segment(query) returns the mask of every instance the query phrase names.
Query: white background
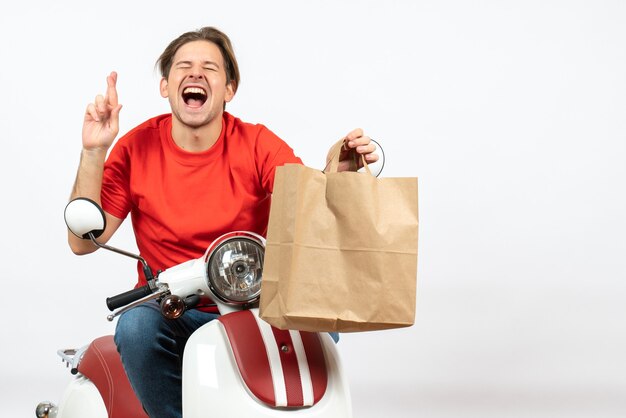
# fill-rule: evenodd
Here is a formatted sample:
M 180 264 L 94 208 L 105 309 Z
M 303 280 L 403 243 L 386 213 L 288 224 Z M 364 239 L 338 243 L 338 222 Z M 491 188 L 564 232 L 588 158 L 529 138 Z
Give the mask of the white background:
M 5 3 L 0 12 L 0 99 L 2 232 L 0 237 L 2 316 L 0 418 L 30 417 L 40 399 L 58 400 L 70 375 L 57 359 L 56 348 L 80 346 L 114 328 L 106 319 L 105 297 L 125 290 L 134 282 L 134 262 L 103 251 L 88 257 L 73 256 L 67 246 L 62 215 L 78 164 L 83 108 L 105 88 L 105 75 L 118 70 L 123 133 L 151 116 L 169 111 L 167 102 L 159 97 L 154 62 L 168 42 L 181 33 L 211 24 L 230 34 L 240 63 L 243 83 L 229 110 L 246 121 L 264 123 L 290 143 L 308 166 L 321 167 L 328 146 L 357 125 L 384 144 L 388 162 L 383 176 L 419 176 L 420 194 L 419 279 L 416 324 L 409 329 L 345 335 L 339 346 L 352 387 L 355 417 L 626 417 L 626 164 L 626 3 L 621 1 L 307 1 L 125 1 L 34 1 Z M 135 248 L 129 224 L 110 243 L 126 248 Z

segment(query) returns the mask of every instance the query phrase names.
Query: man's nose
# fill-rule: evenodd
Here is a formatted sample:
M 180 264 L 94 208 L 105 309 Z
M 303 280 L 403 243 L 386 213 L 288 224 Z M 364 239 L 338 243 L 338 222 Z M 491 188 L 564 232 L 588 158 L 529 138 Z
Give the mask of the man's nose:
M 188 78 L 195 80 L 197 80 L 204 79 L 204 75 L 200 68 L 195 68 L 195 67 L 191 69 L 189 75 L 188 73 Z

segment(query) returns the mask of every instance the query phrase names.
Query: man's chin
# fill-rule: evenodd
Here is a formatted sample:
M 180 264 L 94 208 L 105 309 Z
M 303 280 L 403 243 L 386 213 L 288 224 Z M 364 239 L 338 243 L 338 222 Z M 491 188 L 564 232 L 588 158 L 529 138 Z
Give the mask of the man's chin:
M 195 114 L 185 113 L 181 114 L 174 113 L 174 115 L 181 124 L 185 126 L 193 129 L 197 129 L 205 126 L 210 124 L 215 118 L 220 116 L 221 112 L 219 112 L 216 114 L 209 113 L 211 114 L 201 113 Z

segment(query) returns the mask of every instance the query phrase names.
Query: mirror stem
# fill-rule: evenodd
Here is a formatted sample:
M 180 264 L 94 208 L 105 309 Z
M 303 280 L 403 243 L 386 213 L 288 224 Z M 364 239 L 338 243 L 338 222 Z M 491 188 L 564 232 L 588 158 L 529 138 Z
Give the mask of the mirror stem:
M 105 249 L 137 260 L 141 262 L 144 274 L 147 281 L 149 281 L 154 279 L 152 272 L 145 259 L 138 255 L 129 252 L 98 242 L 92 232 L 89 232 L 88 235 L 90 239 L 97 247 Z

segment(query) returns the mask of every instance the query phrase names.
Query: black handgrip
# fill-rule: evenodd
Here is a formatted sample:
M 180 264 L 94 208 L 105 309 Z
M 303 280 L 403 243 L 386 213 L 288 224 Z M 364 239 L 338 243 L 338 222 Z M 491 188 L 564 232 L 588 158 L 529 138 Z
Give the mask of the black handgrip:
M 129 304 L 146 296 L 150 295 L 152 291 L 149 285 L 145 285 L 125 292 L 111 297 L 106 299 L 106 303 L 109 310 L 112 311 L 116 309 Z

